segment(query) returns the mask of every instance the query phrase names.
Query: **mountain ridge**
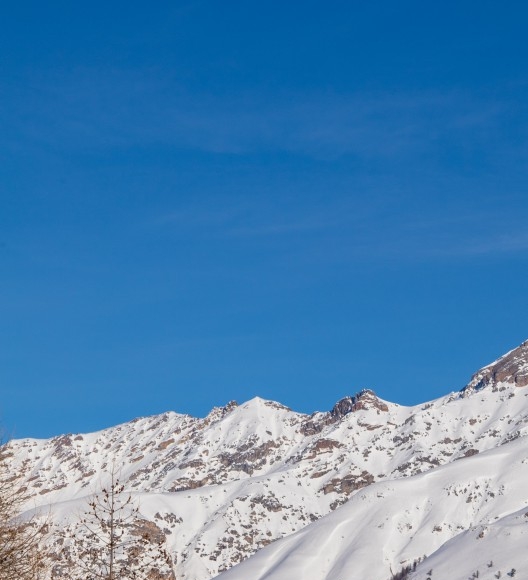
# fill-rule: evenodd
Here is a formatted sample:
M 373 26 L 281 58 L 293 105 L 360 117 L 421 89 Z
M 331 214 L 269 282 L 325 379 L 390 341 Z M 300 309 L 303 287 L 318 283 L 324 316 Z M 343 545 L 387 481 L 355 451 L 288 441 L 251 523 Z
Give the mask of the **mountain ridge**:
M 204 419 L 171 411 L 141 418 L 92 433 L 63 435 L 49 439 L 11 440 L 12 468 L 22 473 L 31 496 L 31 506 L 49 506 L 56 526 L 75 526 L 73 514 L 104 481 L 113 465 L 118 465 L 127 491 L 142 498 L 142 516 L 160 526 L 177 561 L 177 567 L 187 580 L 206 580 L 224 572 L 269 544 L 309 526 L 342 506 L 364 489 L 384 481 L 402 480 L 484 453 L 526 436 L 528 427 L 528 393 L 517 379 L 522 374 L 528 358 L 526 342 L 475 373 L 465 388 L 420 405 L 404 406 L 385 401 L 367 389 L 341 399 L 327 412 L 298 413 L 281 404 L 256 397 L 239 405 L 233 401 L 222 407 L 213 408 Z M 484 371 L 485 381 L 472 384 L 475 376 Z

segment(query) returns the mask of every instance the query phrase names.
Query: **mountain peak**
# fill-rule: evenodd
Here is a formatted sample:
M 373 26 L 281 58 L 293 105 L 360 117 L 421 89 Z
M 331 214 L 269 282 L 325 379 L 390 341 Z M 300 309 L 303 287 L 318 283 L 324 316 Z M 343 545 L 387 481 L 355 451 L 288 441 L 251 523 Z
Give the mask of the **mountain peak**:
M 528 386 L 528 339 L 517 347 L 505 354 L 495 361 L 476 372 L 472 377 L 467 386 L 462 389 L 463 394 L 468 394 L 481 389 L 490 385 L 496 385 L 499 383 L 505 383 L 521 387 Z
M 331 411 L 323 413 L 315 413 L 309 416 L 302 426 L 302 432 L 306 435 L 312 435 L 321 432 L 325 426 L 337 423 L 351 413 L 361 410 L 366 410 L 375 409 L 379 415 L 380 411 L 386 412 L 389 410 L 387 404 L 380 400 L 372 390 L 368 389 L 364 389 L 352 396 L 346 396 L 338 401 L 333 407 Z
M 350 413 L 362 409 L 368 409 L 375 408 L 381 411 L 387 411 L 388 409 L 387 405 L 380 400 L 372 390 L 368 389 L 363 389 L 353 396 L 348 396 L 343 398 L 336 403 L 330 412 L 331 417 L 335 420 L 337 420 Z

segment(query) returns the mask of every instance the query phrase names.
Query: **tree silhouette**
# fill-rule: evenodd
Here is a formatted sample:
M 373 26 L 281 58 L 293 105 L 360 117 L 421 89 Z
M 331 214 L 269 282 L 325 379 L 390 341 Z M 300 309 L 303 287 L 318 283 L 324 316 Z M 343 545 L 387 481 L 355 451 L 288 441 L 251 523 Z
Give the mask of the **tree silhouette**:
M 38 514 L 28 517 L 22 517 L 21 509 L 28 500 L 27 490 L 24 486 L 20 475 L 14 473 L 10 465 L 13 454 L 8 445 L 4 444 L 0 448 L 0 580 L 37 580 L 43 577 L 46 571 L 47 561 L 47 552 L 42 546 L 47 530 L 47 521 L 42 521 Z
M 165 546 L 165 535 L 156 525 L 140 516 L 139 509 L 131 494 L 126 492 L 123 485 L 112 469 L 109 485 L 104 486 L 89 500 L 87 509 L 81 517 L 80 522 L 69 542 L 65 541 L 54 572 L 54 578 L 67 578 L 71 580 L 175 580 L 172 560 Z

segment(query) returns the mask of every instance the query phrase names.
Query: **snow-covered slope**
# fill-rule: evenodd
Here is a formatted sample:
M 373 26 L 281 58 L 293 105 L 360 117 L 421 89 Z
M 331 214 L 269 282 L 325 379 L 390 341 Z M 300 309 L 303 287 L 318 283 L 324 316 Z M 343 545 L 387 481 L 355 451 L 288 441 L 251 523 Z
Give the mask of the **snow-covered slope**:
M 274 543 L 240 565 L 221 575 L 218 580 L 288 580 L 295 578 L 318 580 L 336 580 L 348 578 L 390 579 L 392 575 L 425 555 L 410 578 L 467 578 L 479 570 L 479 578 L 490 578 L 500 570 L 503 576 L 514 567 L 519 573 L 518 577 L 528 578 L 528 496 L 526 484 L 528 480 L 528 440 L 522 439 L 459 462 L 455 462 L 413 477 L 376 483 L 355 494 L 346 505 L 293 535 Z
M 528 341 L 475 374 L 465 389 L 416 407 L 404 407 L 381 400 L 370 390 L 340 400 L 330 412 L 301 415 L 277 403 L 256 398 L 239 406 L 235 402 L 213 410 L 204 420 L 171 412 L 144 418 L 92 434 L 66 435 L 47 440 L 15 440 L 9 444 L 13 451 L 13 468 L 23 473 L 32 496 L 30 508 L 49 505 L 58 527 L 74 521 L 89 495 L 105 481 L 112 466 L 117 466 L 126 488 L 140 499 L 142 515 L 154 522 L 165 534 L 178 563 L 178 573 L 187 580 L 205 580 L 225 571 L 273 541 L 290 536 L 273 544 L 265 553 L 281 550 L 289 567 L 300 558 L 296 542 L 338 518 L 350 519 L 360 503 L 382 506 L 398 514 L 404 497 L 413 497 L 419 487 L 436 507 L 439 489 L 415 482 L 438 481 L 426 479 L 453 470 L 447 477 L 462 477 L 464 466 L 489 464 L 489 490 L 499 503 L 501 482 L 491 475 L 504 449 L 521 449 L 527 432 L 528 410 Z M 443 529 L 430 534 L 425 527 L 422 541 L 413 522 L 413 534 L 395 533 L 398 519 L 387 521 L 383 533 L 361 525 L 364 535 L 375 537 L 387 547 L 385 563 L 397 567 L 402 559 L 431 553 L 449 539 L 477 523 L 468 517 L 462 521 L 438 524 Z M 342 580 L 333 567 L 343 557 L 341 548 L 328 556 L 330 565 L 304 578 Z M 280 573 L 274 556 L 265 556 L 274 568 L 261 574 Z M 239 568 L 256 564 L 265 570 L 260 554 Z M 355 557 L 363 560 L 371 550 L 365 543 Z M 495 530 L 502 529 L 499 521 L 513 511 L 498 512 Z M 388 567 L 379 566 L 380 579 L 386 578 Z M 402 536 L 411 546 L 407 552 L 400 546 Z M 469 514 L 471 505 L 456 508 Z M 246 578 L 257 578 L 256 572 L 246 572 Z M 399 491 L 391 498 L 390 486 Z M 514 445 L 504 445 L 519 438 Z

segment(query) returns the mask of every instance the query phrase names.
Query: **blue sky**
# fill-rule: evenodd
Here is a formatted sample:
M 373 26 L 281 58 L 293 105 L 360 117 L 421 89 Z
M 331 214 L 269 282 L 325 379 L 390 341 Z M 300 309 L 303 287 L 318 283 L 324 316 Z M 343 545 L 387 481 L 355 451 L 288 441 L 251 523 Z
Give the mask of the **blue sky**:
M 180 2 L 45 3 L 29 1 L 2 6 L 0 26 L 0 419 L 7 435 L 41 437 L 103 428 L 138 416 L 173 410 L 204 416 L 212 406 L 261 395 L 305 412 L 330 408 L 337 399 L 367 387 L 400 404 L 416 404 L 463 386 L 473 371 L 528 338 L 528 88 L 525 2 L 470 2 Z

